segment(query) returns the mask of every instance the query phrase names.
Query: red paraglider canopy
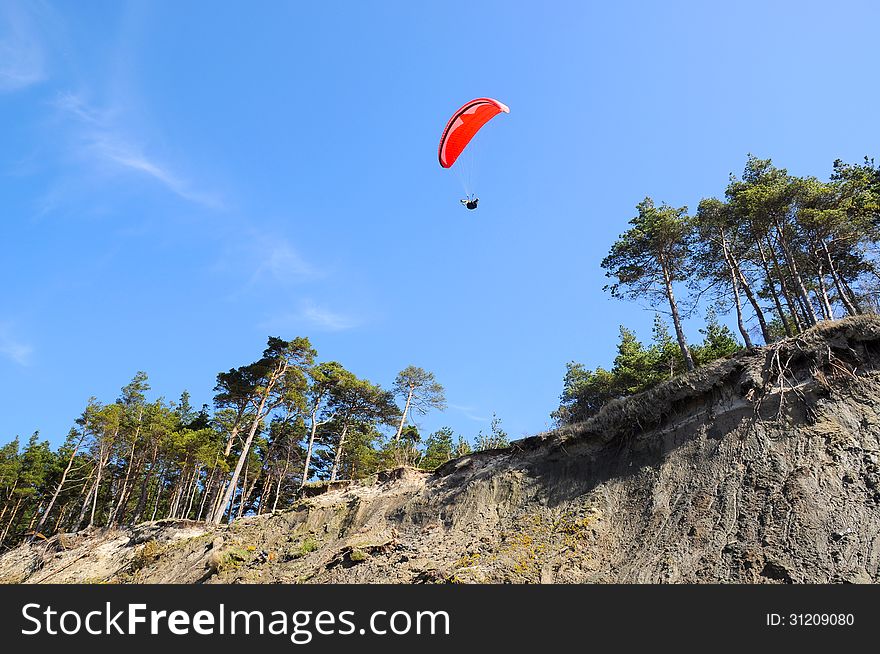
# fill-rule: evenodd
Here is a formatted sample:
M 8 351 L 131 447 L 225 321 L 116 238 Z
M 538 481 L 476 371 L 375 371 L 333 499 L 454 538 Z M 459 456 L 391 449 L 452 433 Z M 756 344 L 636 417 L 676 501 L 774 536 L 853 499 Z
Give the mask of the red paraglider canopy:
M 441 137 L 438 154 L 440 165 L 444 168 L 450 168 L 474 136 L 486 123 L 501 112 L 509 113 L 509 108 L 499 101 L 489 98 L 477 98 L 467 103 L 454 113 L 448 122 Z

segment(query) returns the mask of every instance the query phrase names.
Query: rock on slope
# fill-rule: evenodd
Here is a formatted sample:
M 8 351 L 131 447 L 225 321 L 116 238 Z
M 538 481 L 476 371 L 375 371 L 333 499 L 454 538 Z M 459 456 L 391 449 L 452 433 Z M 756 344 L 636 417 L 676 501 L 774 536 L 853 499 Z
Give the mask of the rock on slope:
M 0 557 L 0 580 L 16 582 L 383 582 L 415 583 L 424 582 L 876 582 L 880 574 L 880 318 L 845 319 L 822 325 L 794 338 L 714 364 L 635 397 L 613 402 L 588 422 L 514 443 L 509 449 L 474 454 L 447 463 L 433 474 L 407 469 L 385 472 L 372 481 L 300 500 L 290 511 L 243 519 L 214 531 L 189 521 L 148 523 L 131 529 L 89 531 L 56 537 L 47 543 L 24 545 Z

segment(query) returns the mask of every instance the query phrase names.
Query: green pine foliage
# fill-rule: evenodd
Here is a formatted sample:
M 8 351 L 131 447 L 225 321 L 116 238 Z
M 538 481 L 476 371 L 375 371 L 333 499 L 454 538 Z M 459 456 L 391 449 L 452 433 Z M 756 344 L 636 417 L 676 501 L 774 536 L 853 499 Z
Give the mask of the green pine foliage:
M 559 406 L 551 415 L 559 425 L 573 424 L 587 419 L 596 414 L 609 400 L 630 396 L 648 389 L 685 371 L 684 360 L 664 321 L 656 315 L 652 332 L 652 342 L 646 347 L 631 330 L 621 326 L 617 355 L 610 370 L 599 367 L 594 372 L 575 362 L 568 363 Z M 689 348 L 697 365 L 704 365 L 719 358 L 729 356 L 742 349 L 729 328 L 719 323 L 714 313 L 710 311 L 706 327 L 700 330 L 704 340 Z
M 0 447 L 0 548 L 11 547 L 24 539 L 43 538 L 60 532 L 170 518 L 215 522 L 280 510 L 292 505 L 305 483 L 364 479 L 384 468 L 410 464 L 430 469 L 469 451 L 469 443 L 445 427 L 423 441 L 416 425 L 403 421 L 399 393 L 360 378 L 336 362 L 316 362 L 317 354 L 305 337 L 285 341 L 272 336 L 259 360 L 218 374 L 213 409 L 205 406 L 196 411 L 186 390 L 174 402 L 151 398 L 147 373 L 137 372 L 115 401 L 106 403 L 92 397 L 62 444 L 55 450 L 35 432 L 24 444 L 18 437 Z M 409 401 L 410 414 L 423 415 L 444 405 L 444 390 L 431 373 L 409 365 L 396 381 L 419 374 L 414 392 L 403 397 Z
M 36 433 L 24 442 L 17 437 L 0 447 L 0 548 L 60 532 L 170 518 L 212 521 L 280 510 L 290 506 L 306 483 L 367 478 L 384 468 L 405 465 L 431 470 L 473 451 L 508 447 L 509 437 L 494 414 L 487 434 L 480 431 L 472 441 L 443 427 L 423 439 L 412 418 L 446 408 L 445 390 L 430 371 L 411 365 L 402 369 L 386 388 L 354 374 L 337 361 L 321 362 L 308 338 L 269 338 L 260 358 L 217 374 L 212 406 L 194 407 L 186 390 L 174 402 L 152 397 L 147 373 L 137 372 L 114 401 L 91 398 L 57 450 Z M 607 402 L 639 393 L 691 369 L 777 339 L 792 336 L 824 320 L 880 311 L 880 168 L 870 158 L 855 164 L 835 161 L 829 180 L 796 176 L 766 160 L 749 155 L 741 177 L 731 176 L 721 198 L 703 198 L 693 212 L 645 198 L 601 264 L 610 283 L 605 287 L 613 297 L 646 303 L 657 312 L 648 344 L 624 326 L 610 367 L 567 363 L 558 409 L 551 414 L 558 424 L 572 424 L 596 415 Z M 684 334 L 688 321 L 699 310 L 706 318 L 694 334 Z
M 692 216 L 686 206 L 677 208 L 645 198 L 601 264 L 611 282 L 605 287 L 612 297 L 638 301 L 667 314 L 673 319 L 674 339 L 660 316 L 655 319 L 651 345 L 645 348 L 632 331 L 622 327 L 618 353 L 610 370 L 572 362 L 567 365 L 559 407 L 551 415 L 560 424 L 569 424 L 589 418 L 611 399 L 629 396 L 690 369 L 732 355 L 741 348 L 792 336 L 822 321 L 880 310 L 880 168 L 869 157 L 857 165 L 835 160 L 829 181 L 796 176 L 766 160 L 749 154 L 741 178 L 731 175 L 722 198 L 703 198 Z M 700 343 L 688 343 L 683 321 L 699 307 L 708 309 Z M 719 316 L 736 325 L 737 335 Z
M 508 447 L 510 443 L 507 433 L 501 426 L 501 421 L 497 415 L 493 414 L 488 434 L 483 434 L 482 429 L 477 435 L 474 449 L 478 451 L 496 449 L 502 449 Z
M 743 346 L 739 343 L 731 329 L 727 326 L 720 323 L 714 310 L 710 309 L 707 315 L 705 326 L 698 331 L 703 335 L 702 343 L 692 348 L 693 355 L 698 365 L 704 365 L 721 358 L 726 358 L 741 350 Z
M 444 427 L 439 430 L 431 434 L 426 440 L 424 453 L 420 465 L 424 469 L 429 470 L 433 470 L 455 457 L 455 446 L 453 430 L 447 427 Z

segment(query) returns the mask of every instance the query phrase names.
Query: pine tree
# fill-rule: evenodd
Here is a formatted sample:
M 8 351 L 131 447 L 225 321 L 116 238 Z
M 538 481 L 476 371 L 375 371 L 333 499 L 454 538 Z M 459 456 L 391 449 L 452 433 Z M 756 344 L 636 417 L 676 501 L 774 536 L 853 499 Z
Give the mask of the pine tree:
M 681 314 L 673 287 L 679 282 L 686 281 L 690 273 L 690 261 L 689 256 L 693 235 L 691 219 L 686 215 L 687 207 L 674 208 L 664 204 L 657 208 L 651 198 L 646 198 L 637 207 L 638 215 L 630 221 L 631 228 L 619 237 L 601 264 L 606 271 L 606 276 L 617 281 L 604 287 L 612 296 L 631 299 L 646 299 L 652 302 L 663 300 L 669 304 L 677 340 L 688 370 L 694 369 L 694 361 L 688 349 L 681 321 Z

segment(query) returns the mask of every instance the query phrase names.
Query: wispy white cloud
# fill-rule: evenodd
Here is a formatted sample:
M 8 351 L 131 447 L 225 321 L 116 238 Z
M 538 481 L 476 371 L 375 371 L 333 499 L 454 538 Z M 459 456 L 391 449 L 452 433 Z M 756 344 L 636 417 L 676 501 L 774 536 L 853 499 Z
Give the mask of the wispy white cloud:
M 45 46 L 33 21 L 20 3 L 11 0 L 0 4 L 0 92 L 11 92 L 20 90 L 45 80 L 47 76 L 47 55 Z
M 54 104 L 56 108 L 65 112 L 85 124 L 96 126 L 100 126 L 107 118 L 101 116 L 101 114 L 89 106 L 78 96 L 72 93 L 60 93 L 55 100 Z
M 352 315 L 344 314 L 318 305 L 310 300 L 304 300 L 298 310 L 284 313 L 273 317 L 260 324 L 261 328 L 270 330 L 290 332 L 307 327 L 318 330 L 335 332 L 349 330 L 360 325 L 361 321 Z
M 302 310 L 302 315 L 305 320 L 318 327 L 331 331 L 340 331 L 350 329 L 357 325 L 357 321 L 349 316 L 338 313 L 311 303 L 307 303 Z
M 130 173 L 153 180 L 182 199 L 211 208 L 220 208 L 224 205 L 218 196 L 195 189 L 189 181 L 174 171 L 172 167 L 150 155 L 130 137 L 119 125 L 119 111 L 102 111 L 90 105 L 78 95 L 67 93 L 59 96 L 55 104 L 62 114 L 73 122 L 76 153 L 102 169 Z
M 491 418 L 476 415 L 475 410 L 473 407 L 464 406 L 451 403 L 447 403 L 448 408 L 452 409 L 461 413 L 471 420 L 481 422 L 490 422 Z
M 279 282 L 298 282 L 316 278 L 321 276 L 320 272 L 306 260 L 290 242 L 284 239 L 272 239 L 259 235 L 256 244 L 258 255 L 260 260 L 250 280 L 254 283 L 268 279 Z
M 277 298 L 279 292 L 288 292 L 291 288 L 320 280 L 326 276 L 327 272 L 308 261 L 288 239 L 270 231 L 259 231 L 252 227 L 237 226 L 230 231 L 227 227 L 218 237 L 217 254 L 209 269 L 211 274 L 227 281 L 222 285 L 226 290 L 225 301 L 237 302 L 247 298 L 268 297 Z M 302 322 L 302 310 L 282 315 L 284 325 L 297 321 Z
M 13 337 L 11 330 L 7 325 L 0 323 L 0 356 L 10 360 L 22 366 L 26 366 L 30 363 L 30 359 L 33 349 L 31 346 Z
M 128 143 L 121 140 L 115 135 L 106 134 L 94 140 L 92 144 L 93 151 L 100 159 L 117 164 L 121 167 L 147 176 L 159 182 L 172 192 L 185 200 L 211 208 L 222 208 L 222 202 L 218 197 L 192 189 L 189 183 L 175 174 L 168 168 L 152 160 Z

